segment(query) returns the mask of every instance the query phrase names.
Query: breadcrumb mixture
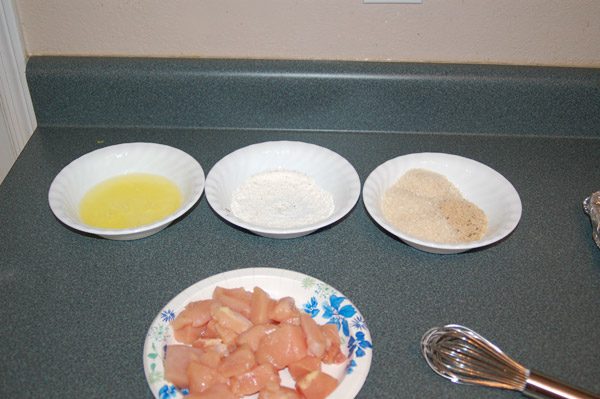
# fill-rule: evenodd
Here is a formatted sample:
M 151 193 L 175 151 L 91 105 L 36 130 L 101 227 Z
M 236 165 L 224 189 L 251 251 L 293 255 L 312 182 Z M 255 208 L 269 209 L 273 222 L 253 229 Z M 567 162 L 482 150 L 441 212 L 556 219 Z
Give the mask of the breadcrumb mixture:
M 485 213 L 476 205 L 463 198 L 459 190 L 447 179 L 443 175 L 423 169 L 412 169 L 407 172 L 392 186 L 385 192 L 382 202 L 382 206 L 384 217 L 397 228 L 407 234 L 423 240 L 449 244 L 462 243 L 479 240 L 486 233 L 488 221 Z

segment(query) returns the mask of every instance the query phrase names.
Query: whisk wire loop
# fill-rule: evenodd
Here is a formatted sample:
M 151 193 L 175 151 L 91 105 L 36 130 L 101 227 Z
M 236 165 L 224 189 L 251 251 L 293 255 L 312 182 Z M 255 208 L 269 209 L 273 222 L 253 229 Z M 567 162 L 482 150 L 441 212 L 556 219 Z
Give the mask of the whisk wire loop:
M 438 374 L 456 383 L 469 384 L 519 391 L 530 398 L 540 399 L 600 399 L 598 395 L 570 386 L 559 381 L 526 368 L 508 356 L 496 346 L 486 339 L 475 332 L 465 327 L 453 324 L 438 328 L 434 328 L 426 332 L 421 341 L 421 351 L 430 367 Z
M 490 387 L 521 391 L 525 386 L 528 374 L 528 370 L 502 352 L 499 348 L 473 331 L 458 325 L 449 325 L 442 328 L 435 328 L 428 331 L 422 339 L 422 352 L 430 367 L 440 375 L 457 383 L 482 385 Z
M 496 375 L 504 375 L 507 373 L 513 374 L 511 367 L 507 366 L 506 362 L 514 362 L 512 366 L 518 368 L 520 366 L 502 353 L 493 352 L 489 353 L 484 347 L 482 343 L 472 339 L 462 338 L 459 342 L 455 340 L 440 342 L 440 350 L 447 351 L 446 355 L 455 358 L 460 364 L 462 369 L 466 369 L 470 367 L 480 371 L 481 373 L 486 372 Z

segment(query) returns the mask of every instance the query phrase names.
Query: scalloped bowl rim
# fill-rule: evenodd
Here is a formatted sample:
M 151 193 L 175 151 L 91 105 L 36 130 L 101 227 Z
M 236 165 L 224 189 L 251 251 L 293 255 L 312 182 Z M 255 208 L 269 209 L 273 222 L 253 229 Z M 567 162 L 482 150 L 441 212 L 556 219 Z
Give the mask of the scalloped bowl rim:
M 76 230 L 110 239 L 116 239 L 123 237 L 142 238 L 156 233 L 187 212 L 199 199 L 203 193 L 205 181 L 204 172 L 199 162 L 185 151 L 168 145 L 148 142 L 130 142 L 111 145 L 88 152 L 67 164 L 56 176 L 51 183 L 48 193 L 48 199 L 50 207 L 55 216 L 64 224 Z M 197 187 L 192 190 L 193 195 L 186 199 L 177 210 L 166 217 L 153 223 L 132 228 L 120 229 L 112 229 L 93 227 L 81 222 L 79 218 L 75 221 L 67 215 L 60 205 L 54 200 L 58 184 L 77 168 L 86 163 L 97 162 L 98 158 L 113 155 L 117 156 L 130 149 L 146 148 L 162 151 L 167 151 L 185 160 L 196 172 L 190 179 L 190 183 Z M 130 170 L 123 173 L 111 174 L 99 180 L 103 181 L 109 178 L 136 172 L 135 170 Z
M 490 245 L 501 240 L 514 231 L 518 224 L 522 215 L 522 204 L 518 193 L 512 184 L 501 174 L 492 168 L 480 162 L 473 159 L 453 154 L 434 152 L 422 152 L 402 155 L 391 159 L 377 166 L 369 175 L 365 181 L 363 188 L 363 202 L 368 213 L 380 226 L 406 243 L 420 250 L 432 253 L 445 254 L 458 253 Z M 495 178 L 504 187 L 505 191 L 510 196 L 509 201 L 515 208 L 515 216 L 504 221 L 500 231 L 476 241 L 466 243 L 454 244 L 439 243 L 420 239 L 405 233 L 390 224 L 383 216 L 379 204 L 374 204 L 367 196 L 368 191 L 373 190 L 374 178 L 386 168 L 394 168 L 397 175 L 395 181 L 407 171 L 421 166 L 403 167 L 403 163 L 412 161 L 434 163 L 443 162 L 468 166 L 475 172 L 486 173 Z M 464 195 L 460 186 L 453 182 L 451 178 L 442 171 L 434 171 L 443 175 L 451 181 L 459 190 Z M 476 203 L 480 208 L 482 204 Z M 428 169 L 425 165 L 422 169 Z
M 343 205 L 334 204 L 334 212 L 327 218 L 315 223 L 291 228 L 271 228 L 246 222 L 238 218 L 231 213 L 225 212 L 222 207 L 216 206 L 220 201 L 212 195 L 211 190 L 206 190 L 206 199 L 213 210 L 221 217 L 230 223 L 259 235 L 272 238 L 295 238 L 310 234 L 322 228 L 337 222 L 349 213 L 354 207 L 360 198 L 361 188 L 360 178 L 352 164 L 345 158 L 336 152 L 319 145 L 300 141 L 286 140 L 276 140 L 257 143 L 240 148 L 228 154 L 219 160 L 211 169 L 207 175 L 206 182 L 207 188 L 212 186 L 213 180 L 216 182 L 215 174 L 228 163 L 234 162 L 245 154 L 262 150 L 266 148 L 293 149 L 302 151 L 307 150 L 312 150 L 321 152 L 336 160 L 352 177 L 353 183 Z M 274 170 L 287 170 L 284 164 L 277 168 L 266 168 L 249 175 Z M 294 170 L 303 174 L 303 170 Z

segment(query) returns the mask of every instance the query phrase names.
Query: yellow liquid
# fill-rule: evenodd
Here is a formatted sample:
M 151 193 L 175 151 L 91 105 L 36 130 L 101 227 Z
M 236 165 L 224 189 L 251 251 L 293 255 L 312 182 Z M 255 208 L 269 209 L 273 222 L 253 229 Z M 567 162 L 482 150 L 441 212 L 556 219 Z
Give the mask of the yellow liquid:
M 183 197 L 177 186 L 166 178 L 156 175 L 140 173 L 133 173 L 112 178 L 99 183 L 86 193 L 80 203 L 79 209 L 80 217 L 84 223 L 94 227 L 116 229 L 137 227 L 153 223 L 166 217 L 178 209 L 183 201 Z

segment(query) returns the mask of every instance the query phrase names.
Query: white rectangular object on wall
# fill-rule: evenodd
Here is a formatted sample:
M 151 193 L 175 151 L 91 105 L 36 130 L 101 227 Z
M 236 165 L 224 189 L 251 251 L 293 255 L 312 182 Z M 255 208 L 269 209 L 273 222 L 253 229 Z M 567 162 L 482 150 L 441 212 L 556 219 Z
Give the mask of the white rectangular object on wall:
M 422 0 L 363 0 L 364 5 L 365 4 L 418 4 L 422 3 Z

